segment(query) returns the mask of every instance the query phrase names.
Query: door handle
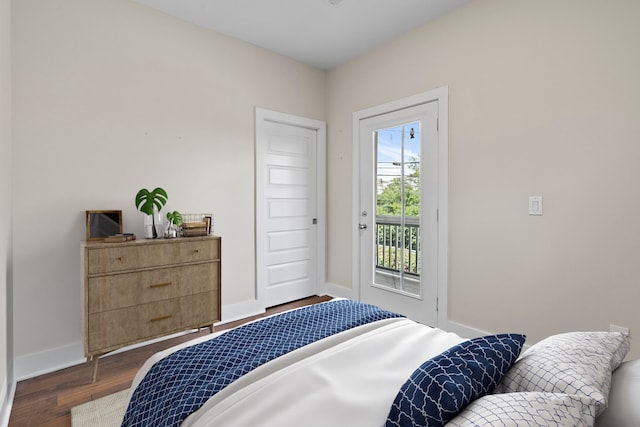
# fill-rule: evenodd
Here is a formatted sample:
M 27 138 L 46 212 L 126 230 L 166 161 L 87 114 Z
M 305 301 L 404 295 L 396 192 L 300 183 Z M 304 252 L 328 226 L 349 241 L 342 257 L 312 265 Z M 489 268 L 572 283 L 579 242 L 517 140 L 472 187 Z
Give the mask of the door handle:
M 365 224 L 359 224 L 359 228 L 360 230 L 364 230 L 367 229 L 367 225 Z

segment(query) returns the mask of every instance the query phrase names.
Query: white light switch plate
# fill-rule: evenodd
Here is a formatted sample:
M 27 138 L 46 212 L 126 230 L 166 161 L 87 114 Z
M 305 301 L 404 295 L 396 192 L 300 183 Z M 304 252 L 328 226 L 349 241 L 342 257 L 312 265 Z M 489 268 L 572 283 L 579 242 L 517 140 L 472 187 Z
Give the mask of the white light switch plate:
M 529 196 L 529 215 L 537 215 L 541 216 L 543 213 L 543 200 L 542 196 Z

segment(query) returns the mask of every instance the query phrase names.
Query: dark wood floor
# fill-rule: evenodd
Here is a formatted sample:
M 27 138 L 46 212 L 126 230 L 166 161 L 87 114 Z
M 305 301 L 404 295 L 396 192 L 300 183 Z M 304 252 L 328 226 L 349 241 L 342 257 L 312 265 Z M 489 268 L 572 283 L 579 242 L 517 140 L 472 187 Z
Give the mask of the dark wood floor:
M 157 352 L 185 341 L 207 334 L 209 330 L 203 330 L 168 340 L 109 356 L 100 359 L 97 379 L 95 383 L 91 383 L 91 366 L 87 363 L 19 382 L 16 387 L 16 392 L 9 423 L 9 427 L 38 426 L 71 426 L 70 411 L 72 407 L 129 388 L 137 371 L 148 357 Z M 308 305 L 332 299 L 329 297 L 312 297 L 268 309 L 265 316 L 301 306 Z M 257 316 L 220 326 L 216 330 L 228 329 L 262 316 Z

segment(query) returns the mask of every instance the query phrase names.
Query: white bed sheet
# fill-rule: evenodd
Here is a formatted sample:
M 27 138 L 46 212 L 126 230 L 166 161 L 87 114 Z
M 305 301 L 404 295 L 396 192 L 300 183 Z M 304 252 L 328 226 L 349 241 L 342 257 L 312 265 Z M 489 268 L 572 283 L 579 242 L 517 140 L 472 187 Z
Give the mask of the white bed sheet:
M 457 335 L 419 324 L 407 319 L 400 318 L 382 320 L 346 331 L 306 346 L 274 360 L 245 375 L 214 396 L 200 409 L 185 420 L 182 426 L 213 426 L 238 427 L 272 426 L 285 427 L 302 425 L 319 427 L 344 425 L 369 427 L 383 425 L 397 392 L 414 370 L 424 362 L 464 340 Z M 140 382 L 149 368 L 157 361 L 178 349 L 194 343 L 190 342 L 154 355 L 139 372 L 134 381 L 134 387 Z M 213 336 L 207 336 L 193 341 L 201 342 Z

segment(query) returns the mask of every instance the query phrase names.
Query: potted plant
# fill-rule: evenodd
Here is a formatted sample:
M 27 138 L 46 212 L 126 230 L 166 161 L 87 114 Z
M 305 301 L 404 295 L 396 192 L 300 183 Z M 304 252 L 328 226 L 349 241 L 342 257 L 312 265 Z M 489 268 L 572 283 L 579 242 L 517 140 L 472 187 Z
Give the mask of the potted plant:
M 156 224 L 154 212 L 155 211 L 159 214 L 160 211 L 166 203 L 168 199 L 168 196 L 166 192 L 163 188 L 157 187 L 151 192 L 144 188 L 138 192 L 135 198 L 135 202 L 137 209 L 151 217 L 151 222 L 150 226 L 145 225 L 145 237 L 150 238 L 158 238 L 158 231 L 156 228 Z M 160 216 L 158 214 L 158 227 L 161 226 Z
M 175 211 L 166 213 L 167 220 L 169 221 L 169 225 L 166 232 L 165 237 L 172 238 L 177 237 L 178 233 L 178 228 L 182 225 L 183 221 L 182 215 L 177 211 Z

